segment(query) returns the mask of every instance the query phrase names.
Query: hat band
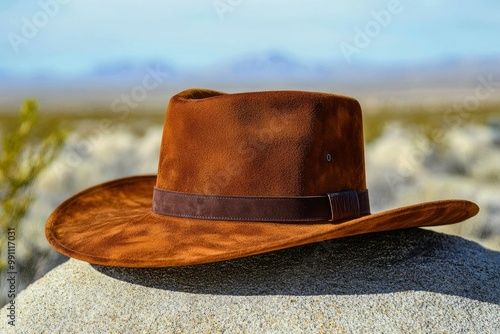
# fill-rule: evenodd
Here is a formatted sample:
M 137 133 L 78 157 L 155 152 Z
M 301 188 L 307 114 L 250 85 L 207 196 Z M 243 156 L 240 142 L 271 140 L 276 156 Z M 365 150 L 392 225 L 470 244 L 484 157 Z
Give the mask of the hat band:
M 327 194 L 323 196 L 277 197 L 222 196 L 197 194 L 178 192 L 155 188 L 153 194 L 152 211 L 161 215 L 189 218 L 215 220 L 238 221 L 287 222 L 303 222 L 336 221 L 356 218 L 370 213 L 368 190 L 358 191 L 349 190 Z

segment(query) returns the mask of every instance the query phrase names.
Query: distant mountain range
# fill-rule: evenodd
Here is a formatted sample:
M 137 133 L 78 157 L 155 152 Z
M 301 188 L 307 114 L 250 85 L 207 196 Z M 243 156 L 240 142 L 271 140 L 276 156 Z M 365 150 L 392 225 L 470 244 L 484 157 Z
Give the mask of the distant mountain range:
M 91 102 L 92 105 L 107 104 L 115 97 L 130 92 L 136 87 L 146 84 L 150 87 L 154 86 L 155 72 L 158 85 L 148 92 L 146 104 L 165 103 L 165 96 L 190 87 L 202 87 L 230 91 L 277 89 L 319 90 L 351 95 L 373 100 L 377 99 L 386 100 L 409 99 L 418 92 L 424 96 L 456 98 L 480 84 L 478 77 L 489 78 L 498 83 L 493 96 L 500 99 L 500 56 L 483 57 L 471 59 L 451 58 L 435 62 L 422 64 L 378 64 L 348 63 L 342 60 L 329 63 L 311 63 L 302 61 L 288 54 L 279 52 L 269 52 L 239 58 L 200 68 L 182 68 L 161 60 L 152 60 L 145 62 L 136 62 L 125 60 L 119 60 L 115 62 L 99 64 L 86 73 L 70 77 L 49 71 L 41 71 L 32 75 L 18 75 L 0 67 L 0 107 L 19 105 L 20 100 L 28 96 L 33 96 L 49 105 L 60 106 Z M 152 78 L 144 81 L 148 75 Z

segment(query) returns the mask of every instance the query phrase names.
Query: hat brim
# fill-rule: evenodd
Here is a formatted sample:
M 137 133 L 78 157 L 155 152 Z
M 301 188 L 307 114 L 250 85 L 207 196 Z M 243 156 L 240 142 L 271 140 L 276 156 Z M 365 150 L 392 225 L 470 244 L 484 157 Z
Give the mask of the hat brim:
M 475 215 L 479 209 L 476 204 L 463 200 L 447 200 L 423 203 L 369 215 L 339 223 L 330 222 L 299 224 L 268 222 L 254 222 L 222 221 L 180 218 L 159 215 L 151 211 L 152 194 L 156 181 L 156 175 L 131 177 L 108 182 L 82 191 L 64 202 L 52 213 L 47 222 L 45 232 L 47 239 L 56 250 L 65 255 L 94 264 L 125 267 L 162 267 L 192 265 L 233 259 L 329 239 L 374 232 L 421 226 L 430 226 L 456 223 L 467 219 Z

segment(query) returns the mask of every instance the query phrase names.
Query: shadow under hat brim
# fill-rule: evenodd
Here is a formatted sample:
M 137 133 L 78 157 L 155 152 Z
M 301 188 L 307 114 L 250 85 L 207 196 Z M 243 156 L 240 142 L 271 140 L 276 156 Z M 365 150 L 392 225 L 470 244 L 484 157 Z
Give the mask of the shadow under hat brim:
M 382 212 L 339 223 L 328 222 L 299 224 L 291 223 L 223 221 L 179 218 L 159 215 L 151 211 L 153 189 L 156 183 L 156 175 L 131 177 L 108 182 L 82 191 L 64 202 L 52 213 L 47 222 L 45 232 L 47 239 L 56 250 L 65 255 L 94 264 L 125 267 L 161 267 L 191 265 L 233 259 L 329 239 L 367 233 L 422 226 L 444 225 L 460 222 L 474 216 L 479 210 L 476 204 L 463 200 L 447 200 L 423 203 Z

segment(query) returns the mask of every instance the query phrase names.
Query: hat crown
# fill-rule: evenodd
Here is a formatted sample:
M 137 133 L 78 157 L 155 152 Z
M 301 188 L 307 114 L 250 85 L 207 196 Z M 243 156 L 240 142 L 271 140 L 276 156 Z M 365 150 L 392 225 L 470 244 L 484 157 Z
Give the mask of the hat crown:
M 352 98 L 330 94 L 295 91 L 275 91 L 235 94 L 225 94 L 209 90 L 193 89 L 179 93 L 171 99 L 167 111 L 161 147 L 157 183 L 157 188 L 181 192 L 215 195 L 244 196 L 312 196 L 349 189 L 362 190 L 366 188 L 364 159 L 361 109 L 358 102 Z

